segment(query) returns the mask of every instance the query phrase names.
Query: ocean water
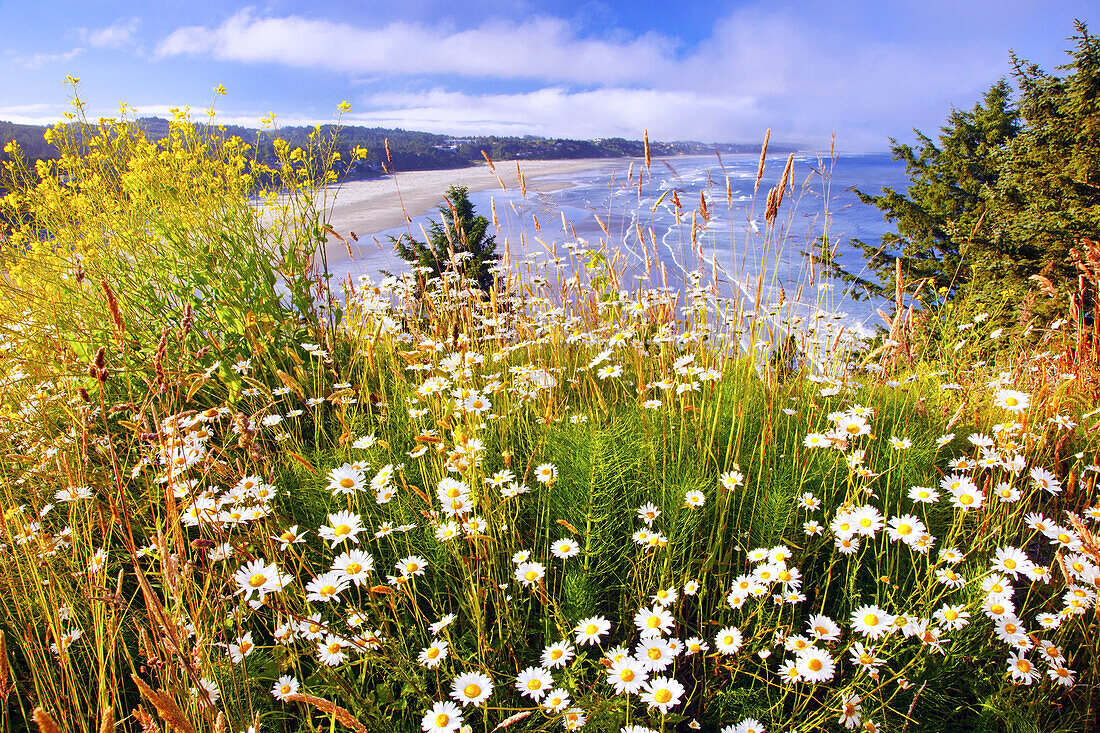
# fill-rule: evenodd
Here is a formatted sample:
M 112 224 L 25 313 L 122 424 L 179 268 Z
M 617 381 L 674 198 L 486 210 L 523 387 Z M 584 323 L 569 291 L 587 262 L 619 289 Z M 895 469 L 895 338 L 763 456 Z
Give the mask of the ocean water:
M 628 181 L 629 161 L 594 163 L 593 168 L 529 183 L 526 198 L 517 190 L 488 190 L 470 194 L 477 211 L 488 217 L 496 206 L 498 254 L 508 248 L 513 267 L 539 273 L 555 257 L 577 262 L 570 254 L 583 250 L 618 251 L 624 287 L 682 287 L 695 271 L 708 286 L 717 271 L 713 290 L 719 298 L 746 297 L 751 303 L 760 292 L 759 307 L 764 309 L 781 301 L 804 316 L 820 310 L 834 315 L 850 332 L 867 334 L 883 322 L 875 310 L 885 304 L 856 300 L 843 283 L 832 281 L 813 271 L 802 253 L 825 234 L 834 247 L 835 259 L 852 272 L 862 270 L 862 259 L 849 243 L 853 238 L 876 244 L 889 227 L 876 208 L 861 203 L 851 187 L 875 194 L 885 186 L 904 190 L 907 184 L 904 168 L 887 154 L 840 155 L 835 159 L 810 153 L 795 154 L 791 182 L 776 220 L 776 231 L 766 244 L 765 203 L 768 189 L 778 184 L 787 155 L 769 156 L 758 191 L 753 195 L 759 157 L 755 154 L 657 159 L 638 184 L 643 161 L 634 161 L 633 177 Z M 333 269 L 337 277 L 367 275 L 377 279 L 381 270 L 397 273 L 409 268 L 385 246 L 389 235 L 401 235 L 404 227 L 374 234 L 383 245 L 366 257 Z M 708 201 L 709 221 L 697 218 L 696 243 L 691 242 L 691 211 L 700 205 L 700 194 Z M 431 216 L 415 217 L 410 229 L 416 236 Z M 637 231 L 643 231 L 650 267 L 648 276 Z M 673 191 L 682 205 L 679 217 L 673 201 Z M 547 194 L 537 189 L 561 187 Z M 664 281 L 656 275 L 663 265 Z

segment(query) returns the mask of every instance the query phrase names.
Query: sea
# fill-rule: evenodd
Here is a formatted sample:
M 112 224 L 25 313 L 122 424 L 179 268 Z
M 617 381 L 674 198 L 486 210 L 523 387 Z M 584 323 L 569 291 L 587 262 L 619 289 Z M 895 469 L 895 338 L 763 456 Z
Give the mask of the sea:
M 613 255 L 623 289 L 659 287 L 684 288 L 687 283 L 701 282 L 719 298 L 745 297 L 757 311 L 781 305 L 806 317 L 827 313 L 853 334 L 866 337 L 884 324 L 879 309 L 892 310 L 888 304 L 861 296 L 845 283 L 829 278 L 804 255 L 827 239 L 832 258 L 849 272 L 867 274 L 860 253 L 851 244 L 854 239 L 878 245 L 883 234 L 892 229 L 879 210 L 860 201 L 853 188 L 876 195 L 886 187 L 904 192 L 909 182 L 903 165 L 888 154 L 822 154 L 802 152 L 794 154 L 791 175 L 772 228 L 765 219 L 768 190 L 778 185 L 788 155 L 768 155 L 762 178 L 757 185 L 759 154 L 653 159 L 647 170 L 642 160 L 593 161 L 592 168 L 530 181 L 525 192 L 498 188 L 470 194 L 477 213 L 496 218 L 497 254 L 507 249 L 512 267 L 526 274 L 554 272 L 546 263 L 565 262 L 565 278 L 596 250 Z M 393 253 L 387 239 L 410 231 L 419 238 L 437 212 L 415 217 L 410 225 L 373 234 L 380 246 L 371 255 L 333 268 L 335 278 L 368 276 L 376 280 L 384 273 L 408 272 L 408 266 Z M 708 217 L 696 214 L 693 227 L 692 210 L 700 208 L 701 196 L 707 205 Z

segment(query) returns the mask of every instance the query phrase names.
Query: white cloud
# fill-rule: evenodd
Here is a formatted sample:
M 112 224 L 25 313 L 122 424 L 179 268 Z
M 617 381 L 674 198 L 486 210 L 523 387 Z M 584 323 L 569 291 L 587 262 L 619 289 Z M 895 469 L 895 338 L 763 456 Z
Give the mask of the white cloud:
M 0 106 L 0 120 L 21 124 L 36 125 L 52 125 L 61 119 L 63 110 L 58 106 L 45 103 L 35 103 L 20 105 Z
M 84 36 L 88 45 L 94 48 L 103 49 L 118 49 L 129 45 L 140 25 L 139 19 L 132 18 L 128 20 L 121 20 L 109 26 L 91 31 L 84 31 Z
M 383 126 L 439 132 L 467 133 L 526 134 L 580 138 L 619 136 L 638 139 L 646 128 L 654 138 L 667 139 L 689 138 L 714 139 L 714 130 L 731 130 L 746 116 L 754 116 L 754 98 L 728 95 L 712 96 L 691 91 L 613 88 L 576 92 L 557 87 L 516 94 L 470 94 L 439 89 L 418 93 L 376 95 L 367 100 L 368 111 L 358 113 L 355 109 L 343 119 L 346 123 Z M 737 136 L 726 134 L 721 139 Z
M 66 63 L 84 54 L 88 48 L 95 49 L 112 49 L 123 48 L 130 42 L 140 23 L 138 19 L 134 18 L 126 21 L 120 21 L 110 26 L 95 30 L 77 29 L 78 37 L 82 44 L 67 51 L 55 53 L 38 53 L 30 55 L 13 57 L 13 62 L 28 69 L 38 69 L 46 66 Z
M 673 41 L 653 33 L 622 41 L 578 39 L 564 19 L 540 16 L 521 23 L 492 19 L 475 28 L 458 31 L 399 22 L 376 28 L 359 28 L 347 24 L 299 17 L 261 18 L 245 9 L 214 28 L 191 26 L 175 30 L 158 45 L 157 56 L 202 55 L 224 60 L 253 63 L 277 63 L 298 67 L 313 67 L 354 74 L 452 75 L 504 79 L 535 79 L 582 84 L 612 84 L 647 81 L 672 64 Z
M 27 56 L 15 57 L 13 60 L 18 64 L 29 69 L 37 69 L 47 65 L 67 62 L 75 58 L 84 52 L 84 48 L 77 47 L 65 52 L 49 54 L 47 53 L 40 53 Z
M 977 37 L 962 45 L 941 37 L 938 41 L 915 38 L 868 37 L 865 29 L 856 28 L 858 10 L 838 4 L 829 8 L 832 18 L 812 17 L 800 9 L 746 7 L 717 23 L 710 37 L 682 62 L 682 75 L 689 78 L 707 78 L 713 93 L 727 92 L 758 95 L 763 119 L 795 136 L 826 136 L 834 126 L 844 135 L 877 128 L 880 141 L 883 125 L 894 120 L 908 121 L 893 134 L 904 134 L 912 124 L 927 125 L 931 113 L 934 124 L 943 119 L 955 100 L 976 101 L 977 94 L 1006 72 L 1007 51 L 997 42 Z
M 770 126 L 775 138 L 824 146 L 835 129 L 841 149 L 884 149 L 887 135 L 906 138 L 914 125 L 934 134 L 952 106 L 970 107 L 994 80 L 1009 73 L 1007 48 L 1029 26 L 1050 22 L 1045 11 L 1022 0 L 1002 0 L 1007 16 L 989 20 L 992 1 L 973 5 L 952 0 L 906 0 L 873 6 L 862 0 L 836 0 L 827 4 L 780 0 L 748 0 L 715 21 L 704 39 L 686 46 L 677 39 L 657 32 L 638 35 L 611 28 L 602 38 L 587 36 L 560 17 L 475 20 L 471 27 L 395 22 L 362 25 L 295 15 L 277 17 L 250 10 L 237 12 L 219 25 L 180 27 L 157 46 L 158 57 L 196 56 L 246 64 L 274 64 L 340 75 L 353 87 L 372 88 L 362 122 L 458 132 L 487 131 L 568 135 L 635 134 L 646 126 L 654 134 L 715 140 L 755 140 Z M 384 88 L 400 93 L 388 96 L 376 93 Z
M 905 135 L 911 125 L 935 128 L 953 103 L 972 103 L 978 93 L 1005 71 L 1005 50 L 992 40 L 907 36 L 905 40 L 868 33 L 865 8 L 840 1 L 826 10 L 795 4 L 749 4 L 716 21 L 709 37 L 689 49 L 680 49 L 675 39 L 653 33 L 631 37 L 616 34 L 606 39 L 581 38 L 564 19 L 540 16 L 523 21 L 487 20 L 467 30 L 398 22 L 374 27 L 300 17 L 262 17 L 249 10 L 238 12 L 216 27 L 183 27 L 168 35 L 157 47 L 158 57 L 198 55 L 243 63 L 272 63 L 370 78 L 375 85 L 412 78 L 412 93 L 368 97 L 369 111 L 358 117 L 365 124 L 393 125 L 434 131 L 524 133 L 567 136 L 636 135 L 647 126 L 653 135 L 721 140 L 755 140 L 770 126 L 780 139 L 824 144 L 837 129 L 843 148 L 884 148 L 886 134 Z M 547 85 L 538 91 L 504 94 L 486 92 L 486 83 L 519 79 Z M 429 77 L 431 87 L 416 88 L 416 77 Z M 899 22 L 916 12 L 902 7 Z

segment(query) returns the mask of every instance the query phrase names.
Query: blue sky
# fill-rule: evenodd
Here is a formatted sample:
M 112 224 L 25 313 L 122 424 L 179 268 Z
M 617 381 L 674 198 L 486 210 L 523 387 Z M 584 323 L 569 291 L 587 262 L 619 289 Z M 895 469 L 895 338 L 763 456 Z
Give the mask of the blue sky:
M 536 134 L 585 138 L 616 135 L 638 138 L 646 127 L 654 138 L 755 143 L 771 127 L 775 138 L 826 148 L 834 131 L 842 150 L 886 150 L 889 136 L 910 140 L 912 127 L 934 132 L 952 106 L 968 107 L 998 78 L 1009 74 L 1009 49 L 1049 70 L 1064 61 L 1074 18 L 1094 19 L 1097 5 L 1053 0 L 835 2 L 743 0 L 595 0 L 588 2 L 505 0 L 416 0 L 307 3 L 278 0 L 250 3 L 201 0 L 60 2 L 0 0 L 0 120 L 40 123 L 56 121 L 68 107 L 67 75 L 79 77 L 82 96 L 92 116 L 114 116 L 122 100 L 145 114 L 167 115 L 168 108 L 188 105 L 199 115 L 211 104 L 216 84 L 229 90 L 216 104 L 220 120 L 254 126 L 273 110 L 282 125 L 331 121 L 341 100 L 351 102 L 348 123 L 452 133 Z

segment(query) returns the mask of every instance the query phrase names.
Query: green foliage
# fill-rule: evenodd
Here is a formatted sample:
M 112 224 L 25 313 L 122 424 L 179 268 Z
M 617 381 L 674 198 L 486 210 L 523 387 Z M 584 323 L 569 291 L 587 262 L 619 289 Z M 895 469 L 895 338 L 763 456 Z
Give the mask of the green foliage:
M 407 235 L 391 239 L 399 256 L 415 267 L 426 268 L 425 273 L 434 278 L 442 278 L 444 273 L 456 272 L 475 282 L 480 289 L 487 292 L 493 288 L 493 266 L 497 260 L 495 236 L 486 234 L 490 222 L 484 216 L 476 215 L 465 186 L 450 186 L 445 198 L 445 205 L 439 207 L 440 220 L 431 220 L 428 230 L 428 243 L 420 242 Z
M 1001 228 L 1004 257 L 1000 263 L 1020 278 L 1037 272 L 1050 278 L 1057 289 L 1064 290 L 1077 274 L 1067 257 L 1068 250 L 1084 237 L 1094 239 L 1100 236 L 1100 39 L 1088 33 L 1084 23 L 1078 23 L 1069 62 L 1059 68 L 1068 72 L 1065 76 L 1054 76 L 1013 56 L 1014 74 L 1021 91 L 1019 111 L 1023 124 L 1020 134 L 1005 149 L 998 164 L 1002 171 L 990 201 L 990 216 Z
M 935 302 L 953 296 L 972 276 L 973 252 L 994 249 L 990 240 L 991 224 L 987 224 L 985 198 L 1000 176 L 995 156 L 1018 131 L 1018 114 L 1011 106 L 1009 85 L 1003 79 L 992 86 L 981 101 L 970 111 L 954 110 L 941 130 L 938 144 L 917 130 L 919 145 L 915 148 L 890 139 L 895 160 L 904 161 L 911 183 L 905 194 L 886 187 L 878 197 L 856 189 L 862 201 L 883 210 L 885 219 L 896 223 L 898 232 L 885 234 L 879 247 L 855 240 L 853 246 L 862 251 L 871 271 L 879 277 L 876 281 L 842 275 L 859 283 L 870 295 L 887 296 L 893 293 L 895 259 L 901 257 L 906 280 L 929 279 L 926 301 Z
M 34 706 L 47 707 L 64 731 L 139 730 L 135 706 L 150 707 L 130 675 L 146 681 L 185 721 L 176 730 L 346 730 L 417 730 L 433 703 L 462 695 L 458 674 L 481 670 L 495 685 L 488 704 L 461 709 L 474 730 L 549 731 L 569 726 L 516 688 L 521 669 L 541 665 L 545 645 L 573 640 L 575 656 L 552 674 L 594 730 L 619 730 L 631 723 L 669 730 L 695 717 L 709 731 L 752 716 L 771 730 L 840 730 L 839 706 L 859 694 L 864 720 L 893 731 L 1085 729 L 1095 717 L 1100 650 L 1083 600 L 1065 600 L 1067 544 L 1031 530 L 1029 512 L 1095 521 L 1095 423 L 1083 424 L 1093 404 L 1068 400 L 1058 365 L 1022 352 L 1008 373 L 1033 396 L 1024 415 L 987 405 L 1009 378 L 957 349 L 956 358 L 886 383 L 848 369 L 822 378 L 800 368 L 797 344 L 782 346 L 766 373 L 763 357 L 727 349 L 732 330 L 703 340 L 698 323 L 658 321 L 680 303 L 676 293 L 621 295 L 607 255 L 589 257 L 582 298 L 563 290 L 535 300 L 529 287 L 473 299 L 457 288 L 426 289 L 418 318 L 410 311 L 408 279 L 348 294 L 348 318 L 326 325 L 297 304 L 321 296 L 308 264 L 325 219 L 313 206 L 315 158 L 283 149 L 278 175 L 300 194 L 262 218 L 251 206 L 251 160 L 216 147 L 181 121 L 190 145 L 147 146 L 121 133 L 101 140 L 105 152 L 70 151 L 58 162 L 87 184 L 74 192 L 72 175 L 24 184 L 13 221 L 41 223 L 53 240 L 22 224 L 0 301 L 0 595 L 0 623 L 15 686 L 0 702 L 0 717 L 22 730 Z M 1017 580 L 1020 617 L 1065 606 L 1060 625 L 1040 632 L 1064 649 L 1079 678 L 1068 691 L 1049 679 L 1013 688 L 981 589 L 999 545 L 1019 546 L 1054 575 L 1050 582 Z M 663 672 L 686 688 L 666 715 L 642 696 L 613 694 L 604 654 L 643 653 L 637 611 L 667 601 L 680 654 Z M 914 503 L 909 490 L 994 453 L 1057 469 L 1066 489 L 1051 495 L 1002 461 L 973 471 L 986 493 L 983 507 Z M 488 262 L 492 242 L 459 189 L 433 231 L 454 250 L 476 237 Z M 828 680 L 794 683 L 778 671 L 810 633 L 837 667 Z M 907 630 L 867 640 L 850 621 L 854 609 L 871 602 L 908 619 Z M 869 528 L 854 545 L 832 525 L 851 509 L 908 527 L 908 533 Z M 322 580 L 353 548 L 367 553 L 354 582 Z M 970 626 L 950 629 L 929 623 L 947 602 L 968 610 Z M 598 644 L 581 644 L 577 623 L 593 615 L 610 623 Z M 314 702 L 276 700 L 274 683 L 285 674 Z M 951 561 L 935 555 L 956 545 L 959 589 L 937 579 Z M 865 641 L 883 665 L 866 675 L 851 659 Z M 718 630 L 731 625 L 744 635 L 738 650 L 716 650 Z M 128 171 L 124 188 L 89 174 L 98 167 Z M 102 348 L 94 355 L 65 353 L 78 336 Z M 806 624 L 818 612 L 838 622 L 836 635 Z M 191 297 L 201 293 L 187 319 L 165 305 Z M 1016 500 L 993 500 L 1001 479 L 1021 490 Z M 842 431 L 840 421 L 859 415 L 869 432 Z M 196 694 L 203 683 L 222 691 L 215 705 Z M 427 657 L 430 643 L 448 641 L 447 656 Z
M 891 141 L 894 158 L 904 162 L 911 182 L 906 193 L 885 188 L 879 196 L 856 190 L 863 201 L 879 208 L 887 220 L 896 223 L 897 232 L 884 235 L 879 246 L 855 241 L 876 278 L 861 278 L 834 266 L 833 270 L 874 297 L 894 293 L 896 258 L 900 258 L 906 283 L 924 282 L 920 297 L 925 305 L 938 305 L 949 299 L 973 299 L 986 307 L 1010 297 L 1015 300 L 1007 314 L 1039 311 L 1066 312 L 1070 303 L 1064 294 L 1076 286 L 1076 273 L 1068 253 L 1083 237 L 1096 238 L 1100 230 L 1100 91 L 1100 42 L 1078 21 L 1064 76 L 1050 74 L 1013 56 L 1013 76 L 1019 91 L 1015 101 L 1008 83 L 1002 78 L 971 111 L 952 110 L 937 142 L 917 131 L 916 147 Z M 1025 297 L 1038 284 L 1050 299 L 1045 306 Z

